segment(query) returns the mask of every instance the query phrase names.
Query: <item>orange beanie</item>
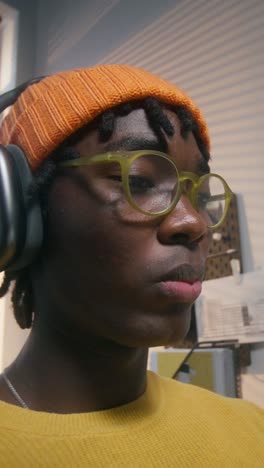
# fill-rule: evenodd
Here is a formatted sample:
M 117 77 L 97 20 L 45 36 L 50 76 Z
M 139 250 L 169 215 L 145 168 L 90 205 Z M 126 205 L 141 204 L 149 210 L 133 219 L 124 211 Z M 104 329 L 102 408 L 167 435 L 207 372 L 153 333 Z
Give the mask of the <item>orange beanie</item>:
M 198 125 L 199 134 L 209 151 L 210 145 L 208 129 L 205 121 L 200 111 L 190 98 L 178 88 L 164 80 L 144 70 L 125 65 L 101 65 L 92 68 L 71 70 L 59 73 L 45 78 L 41 81 L 28 87 L 17 100 L 4 120 L 0 129 L 0 143 L 4 145 L 11 144 L 17 145 L 24 150 L 32 169 L 36 169 L 66 138 L 101 114 L 106 110 L 125 102 L 143 99 L 150 96 L 170 105 L 184 105 L 189 109 Z

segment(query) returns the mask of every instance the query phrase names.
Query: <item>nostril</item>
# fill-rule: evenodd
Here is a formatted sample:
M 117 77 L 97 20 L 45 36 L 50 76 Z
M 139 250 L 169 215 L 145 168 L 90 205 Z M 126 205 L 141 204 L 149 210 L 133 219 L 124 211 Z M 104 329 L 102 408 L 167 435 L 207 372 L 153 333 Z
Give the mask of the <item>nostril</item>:
M 173 234 L 166 239 L 166 243 L 169 244 L 175 244 L 180 245 L 189 246 L 193 243 L 188 235 L 189 234 L 181 233 L 177 233 Z

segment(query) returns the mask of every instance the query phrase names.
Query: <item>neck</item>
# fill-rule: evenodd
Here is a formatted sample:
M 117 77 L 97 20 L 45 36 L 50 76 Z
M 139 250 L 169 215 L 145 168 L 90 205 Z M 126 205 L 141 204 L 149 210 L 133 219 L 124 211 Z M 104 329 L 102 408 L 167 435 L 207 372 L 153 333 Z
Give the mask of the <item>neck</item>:
M 8 370 L 8 374 L 14 386 L 29 408 L 34 410 L 61 413 L 77 413 L 95 411 L 111 408 L 125 404 L 136 399 L 144 392 L 146 385 L 146 372 L 147 350 L 126 348 L 112 343 L 99 343 L 87 337 L 84 343 L 80 344 L 48 327 L 35 325 L 23 349 L 15 361 Z

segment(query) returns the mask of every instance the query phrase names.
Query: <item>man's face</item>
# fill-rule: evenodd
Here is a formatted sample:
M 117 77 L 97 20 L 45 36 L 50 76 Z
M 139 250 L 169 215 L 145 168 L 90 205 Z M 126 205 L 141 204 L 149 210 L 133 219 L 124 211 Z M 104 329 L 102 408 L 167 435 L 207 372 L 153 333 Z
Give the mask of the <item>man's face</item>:
M 199 292 L 199 284 L 195 283 L 193 287 L 175 282 L 175 278 L 183 273 L 179 270 L 183 267 L 185 272 L 195 268 L 194 276 L 190 272 L 190 282 L 194 282 L 203 270 L 208 249 L 209 235 L 205 223 L 193 208 L 187 196 L 183 194 L 174 210 L 165 217 L 154 218 L 143 215 L 140 223 L 137 216 L 126 219 L 120 216 L 114 204 L 108 203 L 90 185 L 87 165 L 76 168 L 68 168 L 56 177 L 49 195 L 50 211 L 48 229 L 48 241 L 43 262 L 43 293 L 50 304 L 50 319 L 61 327 L 94 339 L 104 340 L 131 347 L 144 347 L 174 344 L 185 336 L 189 328 L 191 306 Z M 116 127 L 111 139 L 105 143 L 98 142 L 98 132 L 94 130 L 76 146 L 82 156 L 101 154 L 112 148 L 123 150 L 164 149 L 159 147 L 157 138 L 147 123 L 144 111 L 139 109 L 132 112 L 127 116 L 117 118 Z M 186 140 L 181 137 L 179 121 L 173 112 L 165 110 L 175 130 L 174 136 L 167 140 L 168 148 L 167 152 L 175 161 L 179 171 L 187 171 L 200 174 L 200 169 L 203 158 L 191 133 Z

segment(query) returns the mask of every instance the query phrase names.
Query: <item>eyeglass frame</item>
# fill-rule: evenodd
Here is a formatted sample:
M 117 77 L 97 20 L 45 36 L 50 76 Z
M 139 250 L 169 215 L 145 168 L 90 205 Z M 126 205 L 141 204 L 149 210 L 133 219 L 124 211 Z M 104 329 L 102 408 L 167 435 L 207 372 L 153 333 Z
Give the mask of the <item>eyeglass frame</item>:
M 206 178 L 213 176 L 219 179 L 223 184 L 225 192 L 225 207 L 224 212 L 219 222 L 212 226 L 206 226 L 210 229 L 217 229 L 224 223 L 233 195 L 232 191 L 225 180 L 219 175 L 215 173 L 208 173 L 201 176 L 191 172 L 179 172 L 175 163 L 174 160 L 165 153 L 153 150 L 143 150 L 131 151 L 122 151 L 108 152 L 92 156 L 84 156 L 80 158 L 65 161 L 58 163 L 58 166 L 63 167 L 73 167 L 88 166 L 101 163 L 119 163 L 121 170 L 121 181 L 126 199 L 133 208 L 143 214 L 153 217 L 165 216 L 172 212 L 176 206 L 183 192 L 183 183 L 189 179 L 192 183 L 192 188 L 188 191 L 187 195 L 194 209 L 199 213 L 196 208 L 195 203 L 197 191 Z M 129 171 L 131 166 L 136 159 L 145 155 L 156 155 L 168 160 L 174 167 L 179 181 L 176 193 L 169 207 L 157 213 L 153 213 L 142 210 L 134 201 L 131 195 L 129 184 Z

